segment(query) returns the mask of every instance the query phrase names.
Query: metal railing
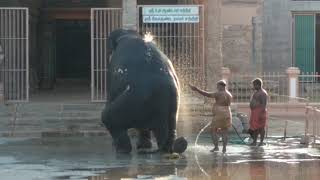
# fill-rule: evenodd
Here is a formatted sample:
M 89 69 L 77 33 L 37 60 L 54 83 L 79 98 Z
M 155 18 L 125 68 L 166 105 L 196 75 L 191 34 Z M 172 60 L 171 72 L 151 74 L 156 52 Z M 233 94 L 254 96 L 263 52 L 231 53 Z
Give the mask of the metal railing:
M 298 82 L 299 82 L 298 86 L 298 90 L 299 94 L 300 97 L 309 98 L 311 102 L 320 102 L 320 74 L 316 72 L 308 73 L 307 71 L 306 73 L 302 72 L 298 77 Z
M 11 102 L 25 102 L 29 101 L 29 12 L 28 8 L 10 8 L 0 7 L 0 45 L 3 52 L 0 56 L 2 56 L 2 62 L 0 65 L 0 81 L 3 86 L 4 90 L 4 97 L 6 101 Z
M 107 95 L 107 85 L 106 81 L 107 69 L 107 61 L 109 58 L 107 52 L 107 40 L 110 33 L 114 30 L 122 27 L 122 8 L 92 8 L 91 11 L 91 100 L 94 102 L 102 102 L 106 101 Z
M 245 102 L 249 102 L 251 96 L 253 92 L 252 80 L 259 77 L 263 80 L 263 86 L 266 90 L 268 93 L 270 98 L 270 102 L 286 102 L 288 99 L 288 77 L 286 74 L 280 73 L 264 73 L 260 75 L 249 74 L 241 75 L 236 74 L 231 76 L 229 80 L 228 81 L 228 88 L 231 93 L 232 93 L 233 97 L 233 102 L 240 103 Z
M 188 87 L 188 83 L 194 84 L 199 87 L 205 87 L 206 82 L 205 69 L 205 41 L 204 24 L 205 20 L 204 13 L 204 5 L 188 5 L 199 9 L 199 22 L 195 23 L 177 22 L 144 22 L 143 17 L 143 9 L 150 7 L 158 7 L 153 5 L 152 6 L 146 5 L 139 5 L 137 17 L 139 17 L 138 22 L 138 31 L 142 34 L 151 33 L 154 38 L 154 41 L 164 54 L 171 60 L 176 71 L 180 81 L 181 89 L 184 93 L 192 93 Z M 166 5 L 166 7 L 184 7 L 187 5 Z M 163 7 L 161 4 L 159 7 Z
M 312 144 L 314 145 L 320 141 L 320 118 L 320 110 L 318 107 L 312 106 L 307 106 L 306 109 L 305 129 L 305 138 L 309 143 L 310 141 L 309 137 L 312 137 L 313 139 Z
M 306 133 L 305 129 L 306 125 L 306 110 L 309 104 L 309 99 L 300 97 L 293 97 L 285 95 L 273 95 L 278 97 L 285 101 L 279 104 L 275 103 L 268 105 L 268 126 L 270 136 L 274 136 L 283 137 L 283 140 L 286 140 L 287 137 L 303 137 Z
M 253 93 L 252 85 L 251 81 L 255 78 L 260 77 L 263 81 L 263 86 L 269 94 L 271 103 L 275 103 L 284 102 L 290 100 L 288 92 L 289 92 L 289 78 L 287 74 L 281 73 L 264 73 L 260 75 L 250 74 L 236 74 L 232 75 L 228 81 L 229 90 L 233 94 L 234 98 L 234 102 L 239 103 L 244 102 L 248 102 L 252 93 Z M 310 99 L 307 101 L 314 102 L 320 102 L 320 73 L 306 73 L 302 72 L 298 77 L 297 82 L 297 88 L 298 92 L 297 96 L 301 98 L 305 98 Z

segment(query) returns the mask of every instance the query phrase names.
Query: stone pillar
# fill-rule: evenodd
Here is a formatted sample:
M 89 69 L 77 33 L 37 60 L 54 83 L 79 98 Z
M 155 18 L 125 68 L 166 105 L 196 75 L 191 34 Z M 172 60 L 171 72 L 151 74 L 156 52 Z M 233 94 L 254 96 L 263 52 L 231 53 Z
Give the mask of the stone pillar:
M 228 85 L 228 80 L 229 80 L 231 73 L 230 69 L 226 67 L 222 67 L 221 70 L 222 79 L 224 79 L 227 83 Z
M 263 70 L 262 50 L 263 48 L 263 38 L 262 40 L 263 34 L 262 30 L 263 20 L 263 8 L 264 0 L 257 0 L 257 8 L 256 10 L 257 16 L 252 18 L 252 25 L 253 31 L 252 36 L 253 36 L 252 40 L 253 56 L 252 54 L 253 61 L 252 65 L 253 63 L 254 72 L 256 72 L 258 74 L 262 74 Z
M 254 72 L 258 73 L 256 74 L 261 74 L 263 70 L 262 69 L 262 20 L 261 16 L 257 16 L 252 18 L 252 24 L 253 30 L 252 37 L 253 35 L 252 42 L 253 54 L 253 58 Z
M 288 77 L 289 80 L 288 93 L 290 97 L 290 101 L 292 102 L 296 101 L 296 97 L 298 97 L 298 76 L 300 73 L 300 72 L 299 68 L 295 67 L 290 67 L 286 70 Z
M 123 27 L 124 29 L 128 29 L 137 30 L 137 0 L 122 0 L 123 15 L 122 17 Z
M 221 73 L 220 71 L 223 63 L 222 62 L 222 37 L 221 14 L 221 0 L 207 0 L 206 5 L 206 14 L 207 16 L 205 24 L 206 36 L 206 54 L 207 66 L 206 70 L 207 74 L 207 89 L 211 90 L 215 89 L 216 83 L 219 80 Z

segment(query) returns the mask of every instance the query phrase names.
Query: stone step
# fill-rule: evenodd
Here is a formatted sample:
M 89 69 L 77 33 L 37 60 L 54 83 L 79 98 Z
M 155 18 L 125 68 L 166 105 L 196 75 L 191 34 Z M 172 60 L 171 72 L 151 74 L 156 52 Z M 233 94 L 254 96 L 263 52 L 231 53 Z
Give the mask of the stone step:
M 11 105 L 13 104 L 7 105 L 0 104 L 0 136 L 15 136 L 19 137 L 21 136 L 26 137 L 30 136 L 35 137 L 39 136 L 40 137 L 45 136 L 49 137 L 70 136 L 80 136 L 103 135 L 109 134 L 101 121 L 101 113 L 104 107 L 104 104 L 69 104 L 47 103 L 25 103 L 27 104 Z M 185 121 L 189 121 L 191 116 L 200 114 L 204 112 L 209 114 L 211 108 L 203 105 L 204 104 L 184 104 L 180 106 L 178 125 Z
M 36 111 L 24 112 L 19 111 L 16 113 L 14 113 L 18 116 L 52 116 L 88 116 L 92 115 L 90 116 L 96 115 L 94 116 L 99 116 L 101 115 L 101 111 L 75 111 L 71 112 L 65 111 L 62 112 L 48 111 L 34 112 Z M 7 115 L 12 116 L 15 114 L 12 112 L 7 113 L 2 115 Z
M 65 117 L 59 117 L 55 116 L 47 117 L 36 116 L 32 116 L 28 117 L 28 116 L 19 117 L 20 116 L 16 117 L 16 120 L 25 121 L 30 121 L 34 120 L 41 121 L 55 121 L 53 120 L 62 121 L 60 120 L 69 121 L 77 121 L 81 122 L 92 121 L 100 121 L 101 117 L 93 116 L 83 116 Z M 10 117 L 6 118 L 2 118 L 0 121 L 3 119 L 4 120 L 12 120 L 13 118 L 14 117 Z
M 108 136 L 110 135 L 107 131 L 103 130 L 87 130 L 70 132 L 64 131 L 55 130 L 41 131 L 32 131 L 28 130 L 26 131 L 1 131 L 0 133 L 0 137 L 36 137 L 40 138 L 43 137 L 69 137 L 73 136 L 82 137 L 101 136 Z
M 57 125 L 55 126 L 73 125 L 81 126 L 96 125 L 102 125 L 102 122 L 100 121 L 89 121 L 85 122 L 71 121 L 65 121 L 61 120 L 63 121 L 48 121 L 50 122 L 44 121 L 21 121 L 1 122 L 0 125 L 3 126 L 9 126 L 13 125 L 20 126 L 42 126 L 44 127 L 48 125 L 48 126 L 52 126 Z
M 29 103 L 25 104 L 16 104 L 18 105 L 12 104 L 7 105 L 1 104 L 0 105 L 0 114 L 2 114 L 13 113 L 15 110 L 20 113 L 37 112 L 37 113 L 48 112 L 56 113 L 57 112 L 61 113 L 62 112 L 101 112 L 104 106 L 100 104 L 63 104 L 55 103 L 57 104 L 51 103 Z

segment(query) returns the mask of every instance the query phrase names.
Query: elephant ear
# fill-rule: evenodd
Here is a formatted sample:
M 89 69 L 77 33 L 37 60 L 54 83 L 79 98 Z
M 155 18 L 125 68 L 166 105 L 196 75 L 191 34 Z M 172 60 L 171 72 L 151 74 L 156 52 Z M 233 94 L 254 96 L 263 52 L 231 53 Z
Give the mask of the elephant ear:
M 109 36 L 107 40 L 107 47 L 108 51 L 114 51 L 116 48 L 117 44 L 117 40 L 121 35 L 122 33 L 123 35 L 123 29 L 117 29 L 113 31 L 109 34 Z
M 116 46 L 115 42 L 116 44 L 116 41 L 114 40 L 115 39 L 110 36 L 107 41 L 107 50 L 110 52 L 114 50 L 115 50 Z
M 107 41 L 107 49 L 110 51 L 112 51 L 116 49 L 119 41 L 120 39 L 130 37 L 140 37 L 140 35 L 136 32 L 138 31 L 132 30 L 121 29 L 117 29 L 111 32 Z

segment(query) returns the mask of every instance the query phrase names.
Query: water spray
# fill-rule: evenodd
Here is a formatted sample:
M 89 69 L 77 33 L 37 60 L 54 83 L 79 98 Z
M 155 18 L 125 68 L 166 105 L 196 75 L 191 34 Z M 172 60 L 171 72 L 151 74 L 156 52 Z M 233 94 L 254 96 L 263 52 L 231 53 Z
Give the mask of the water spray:
M 196 137 L 196 139 L 194 145 L 196 147 L 198 147 L 198 142 L 197 144 L 199 137 L 204 130 L 212 124 L 212 123 L 210 120 L 199 132 Z M 195 158 L 197 165 L 201 172 L 207 176 L 207 177 L 211 177 L 209 175 L 201 166 L 198 159 L 197 153 L 195 153 Z M 247 145 L 238 132 L 234 126 L 233 124 L 232 126 L 236 133 L 243 143 Z
M 143 40 L 146 42 L 152 42 L 153 40 L 153 34 L 152 36 L 151 32 L 146 32 L 146 34 L 144 36 Z
M 205 125 L 199 132 L 196 137 L 195 143 L 194 146 L 197 147 L 198 147 L 198 146 L 197 142 L 199 137 L 204 130 L 209 126 L 211 125 L 211 121 Z M 197 165 L 201 171 L 203 173 L 208 177 L 210 177 L 208 173 L 202 168 L 199 162 L 197 155 L 197 153 L 195 153 L 195 157 Z

